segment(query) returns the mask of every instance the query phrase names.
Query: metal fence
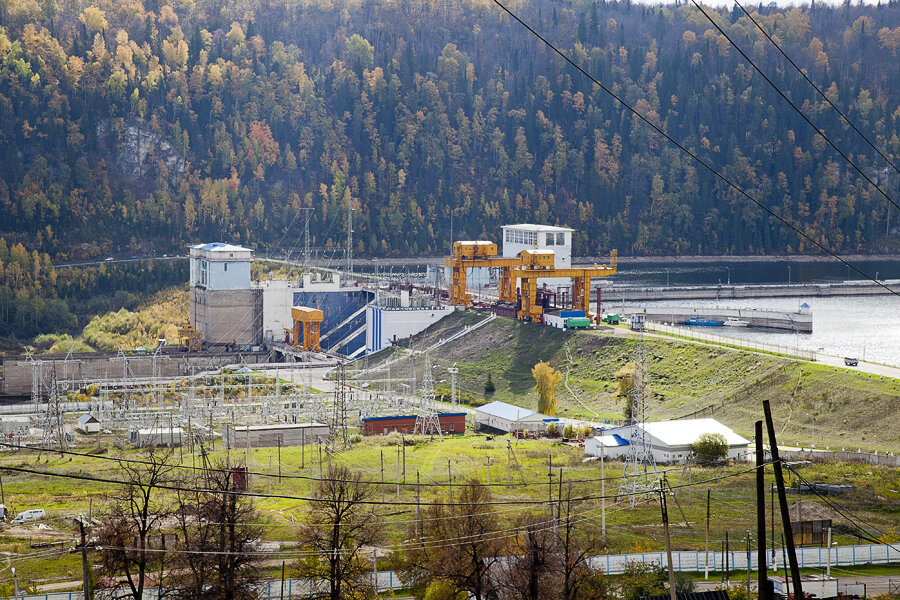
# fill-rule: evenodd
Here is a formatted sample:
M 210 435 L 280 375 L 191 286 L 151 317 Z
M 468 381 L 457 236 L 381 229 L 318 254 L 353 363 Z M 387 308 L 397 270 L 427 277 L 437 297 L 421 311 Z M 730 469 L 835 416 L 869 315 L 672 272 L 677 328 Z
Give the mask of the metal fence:
M 323 592 L 322 586 L 309 579 L 293 578 L 286 578 L 283 583 L 280 579 L 273 579 L 262 582 L 258 587 L 258 600 L 286 600 L 307 598 L 312 596 L 315 591 L 317 596 Z M 57 592 L 42 594 L 20 594 L 17 598 L 21 600 L 83 600 L 83 592 L 79 591 Z M 377 575 L 377 588 L 379 592 L 402 589 L 404 586 L 393 571 L 379 571 Z M 130 597 L 130 593 L 127 587 L 111 590 L 96 590 L 94 596 L 96 600 L 124 600 Z M 159 596 L 159 590 L 156 586 L 144 589 L 144 600 L 157 600 Z
M 900 549 L 888 544 L 833 546 L 830 556 L 827 547 L 797 548 L 797 556 L 800 568 L 857 566 L 862 565 L 900 563 Z M 259 585 L 259 600 L 284 600 L 308 598 L 314 591 L 321 592 L 313 581 L 308 579 L 292 578 L 284 580 L 284 589 L 280 579 L 268 580 Z M 666 565 L 666 555 L 663 551 L 612 555 L 598 555 L 589 559 L 591 567 L 612 575 L 623 573 L 629 562 L 647 563 L 662 566 Z M 673 551 L 672 556 L 674 571 L 703 572 L 707 567 L 710 572 L 723 571 L 725 567 L 726 552 Z M 20 600 L 84 600 L 81 591 L 19 595 Z M 380 571 L 377 575 L 377 591 L 398 590 L 405 587 L 394 571 Z M 729 570 L 738 571 L 747 569 L 747 550 L 734 550 L 727 553 Z M 776 570 L 784 569 L 783 551 L 780 547 L 767 552 L 767 568 Z M 128 598 L 128 591 L 123 588 L 117 592 L 113 590 L 95 593 L 96 600 L 114 600 Z M 155 600 L 159 597 L 157 588 L 147 588 L 145 592 L 145 600 Z M 750 555 L 750 564 L 752 571 L 758 567 L 757 555 L 754 550 Z
M 653 322 L 646 322 L 644 327 L 648 330 L 671 334 L 693 340 L 710 342 L 716 344 L 788 356 L 812 361 L 816 360 L 816 351 L 786 346 L 760 343 L 738 338 L 728 337 L 697 331 L 693 328 L 672 326 Z
M 887 544 L 877 545 L 856 545 L 832 547 L 830 558 L 827 547 L 797 548 L 797 559 L 801 568 L 814 567 L 827 567 L 830 562 L 831 567 L 897 563 L 900 562 L 900 549 Z M 708 567 L 710 571 L 723 571 L 726 565 L 724 552 L 709 552 L 708 557 L 704 551 L 677 551 L 672 553 L 673 567 L 674 571 L 702 572 Z M 646 552 L 630 554 L 596 556 L 591 558 L 591 567 L 601 569 L 608 574 L 623 573 L 628 562 L 654 563 L 661 566 L 667 564 L 665 552 Z M 747 570 L 747 550 L 734 550 L 727 553 L 729 570 Z M 767 553 L 767 568 L 776 570 L 784 568 L 782 548 L 777 548 Z M 755 550 L 750 556 L 752 571 L 759 567 Z

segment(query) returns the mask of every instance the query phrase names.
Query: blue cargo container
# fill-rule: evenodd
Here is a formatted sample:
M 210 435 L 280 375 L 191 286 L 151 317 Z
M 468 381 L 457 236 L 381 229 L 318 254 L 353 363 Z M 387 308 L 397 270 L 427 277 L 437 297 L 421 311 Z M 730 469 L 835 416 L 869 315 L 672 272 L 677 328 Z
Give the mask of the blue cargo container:
M 569 310 L 567 311 L 561 311 L 559 316 L 563 318 L 576 317 L 582 317 L 582 318 L 586 316 L 584 311 Z

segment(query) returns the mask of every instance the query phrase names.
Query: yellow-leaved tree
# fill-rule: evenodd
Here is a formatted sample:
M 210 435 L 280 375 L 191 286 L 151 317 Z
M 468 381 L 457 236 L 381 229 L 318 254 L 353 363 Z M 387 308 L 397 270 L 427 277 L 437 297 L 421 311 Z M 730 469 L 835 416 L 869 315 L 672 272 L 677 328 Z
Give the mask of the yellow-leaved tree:
M 533 367 L 532 374 L 536 382 L 535 389 L 539 396 L 538 405 L 538 412 L 551 416 L 556 415 L 557 403 L 555 396 L 557 387 L 563 375 L 558 371 L 551 367 L 549 363 L 541 361 Z
M 636 375 L 637 371 L 635 363 L 629 362 L 613 374 L 616 381 L 616 391 L 615 395 L 617 402 L 624 402 L 623 411 L 623 415 L 626 422 L 631 422 L 633 418 L 632 409 L 633 405 L 632 400 L 633 391 L 636 384 Z

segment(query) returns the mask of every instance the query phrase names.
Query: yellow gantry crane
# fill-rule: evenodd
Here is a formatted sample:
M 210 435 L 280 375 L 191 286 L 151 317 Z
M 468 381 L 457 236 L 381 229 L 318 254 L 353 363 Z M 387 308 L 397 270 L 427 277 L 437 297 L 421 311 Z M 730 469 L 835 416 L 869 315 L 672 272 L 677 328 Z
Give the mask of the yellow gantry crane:
M 497 258 L 497 244 L 487 241 L 456 241 L 450 258 L 445 259 L 445 265 L 451 268 L 450 302 L 468 309 L 472 302 L 471 294 L 467 293 L 466 269 L 474 267 L 499 268 L 498 289 L 499 301 L 516 303 L 516 280 L 521 280 L 520 293 L 521 306 L 517 313 L 519 319 L 540 323 L 543 309 L 537 302 L 537 283 L 540 278 L 571 278 L 573 282 L 573 308 L 589 315 L 590 289 L 590 278 L 608 276 L 617 273 L 617 250 L 611 252 L 609 265 L 596 265 L 588 267 L 555 268 L 555 253 L 551 250 L 523 250 L 517 258 Z
M 322 310 L 301 306 L 293 306 L 291 310 L 292 317 L 294 324 L 292 329 L 285 329 L 290 335 L 290 342 L 292 346 L 304 351 L 312 351 L 321 352 L 320 339 L 320 328 L 321 324 L 324 320 L 324 314 Z
M 590 317 L 589 309 L 590 297 L 590 282 L 592 277 L 603 277 L 615 274 L 617 270 L 617 250 L 610 252 L 610 264 L 585 267 L 555 268 L 555 253 L 551 250 L 525 250 L 520 253 L 520 266 L 511 270 L 511 278 L 521 280 L 520 293 L 521 307 L 517 314 L 519 319 L 540 323 L 543 309 L 536 301 L 538 279 L 551 277 L 560 278 L 571 278 L 573 282 L 573 296 L 572 301 L 573 309 L 584 311 L 586 316 Z

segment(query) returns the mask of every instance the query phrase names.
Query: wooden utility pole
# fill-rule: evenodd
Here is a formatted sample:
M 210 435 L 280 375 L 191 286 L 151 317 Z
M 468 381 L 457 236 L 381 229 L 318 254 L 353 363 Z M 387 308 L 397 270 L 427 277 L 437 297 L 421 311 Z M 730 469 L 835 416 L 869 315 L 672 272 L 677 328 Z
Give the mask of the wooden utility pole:
M 746 574 L 746 592 L 748 600 L 749 600 L 750 596 L 751 586 L 750 578 L 751 564 L 751 535 L 748 530 L 746 537 L 746 559 L 747 563 Z
M 668 573 L 670 600 L 676 600 L 676 592 L 670 539 L 669 522 L 667 512 L 666 494 L 665 489 L 661 483 L 659 492 L 660 498 L 660 504 L 665 535 Z
M 606 505 L 605 482 L 604 456 L 605 452 L 605 447 L 601 439 L 601 489 L 601 543 L 605 548 L 607 541 L 606 518 Z
M 87 558 L 86 536 L 83 519 L 79 516 L 80 541 L 82 564 L 83 587 L 85 600 L 92 600 L 93 596 L 92 590 L 90 584 L 90 569 Z
M 380 452 L 380 461 L 381 466 L 380 471 L 381 479 L 381 483 L 380 487 L 381 491 L 381 502 L 383 503 L 385 502 L 384 479 L 384 465 L 383 448 Z
M 725 578 L 726 585 L 730 584 L 730 570 L 731 564 L 729 552 L 730 552 L 729 537 L 729 533 L 727 530 L 725 533 L 724 552 Z
M 779 455 L 769 400 L 764 400 L 763 405 L 770 448 L 773 464 L 784 533 L 784 537 L 794 590 L 794 598 L 799 599 L 803 598 L 802 586 L 793 537 L 786 495 L 781 461 Z
M 416 474 L 416 528 L 420 527 L 420 485 L 419 472 L 417 469 Z
M 708 581 L 709 569 L 709 544 L 710 522 L 710 497 L 711 491 L 708 487 L 707 493 L 706 514 L 706 525 L 705 548 L 705 558 L 704 579 Z
M 757 551 L 758 567 L 758 594 L 759 600 L 769 600 L 766 554 L 765 492 L 765 457 L 763 443 L 763 421 L 755 421 L 756 477 L 756 505 L 758 547 Z M 749 585 L 749 566 L 748 568 L 748 587 Z

